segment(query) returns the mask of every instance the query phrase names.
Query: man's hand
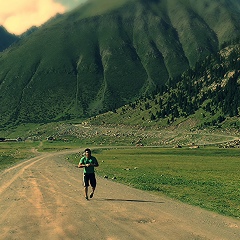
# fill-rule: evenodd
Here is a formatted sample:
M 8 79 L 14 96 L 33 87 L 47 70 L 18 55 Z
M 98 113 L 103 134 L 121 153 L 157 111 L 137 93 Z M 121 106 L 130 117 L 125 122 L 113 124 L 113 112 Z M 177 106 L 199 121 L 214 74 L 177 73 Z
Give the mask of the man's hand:
M 92 164 L 87 164 L 84 166 L 88 167 Z

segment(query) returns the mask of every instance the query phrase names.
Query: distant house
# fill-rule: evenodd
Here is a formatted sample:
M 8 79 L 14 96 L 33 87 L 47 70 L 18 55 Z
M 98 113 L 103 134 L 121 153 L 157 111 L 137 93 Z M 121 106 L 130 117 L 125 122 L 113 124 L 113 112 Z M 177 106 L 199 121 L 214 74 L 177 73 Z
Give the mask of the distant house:
M 15 139 L 1 138 L 0 137 L 0 142 L 19 142 L 24 140 L 20 137 L 19 137 Z
M 19 140 L 15 139 L 5 139 L 5 142 L 17 142 Z
M 198 149 L 200 147 L 197 145 L 193 145 L 195 146 L 191 146 L 188 148 L 193 149 Z
M 181 145 L 178 145 L 174 146 L 174 148 L 182 148 L 182 146 Z

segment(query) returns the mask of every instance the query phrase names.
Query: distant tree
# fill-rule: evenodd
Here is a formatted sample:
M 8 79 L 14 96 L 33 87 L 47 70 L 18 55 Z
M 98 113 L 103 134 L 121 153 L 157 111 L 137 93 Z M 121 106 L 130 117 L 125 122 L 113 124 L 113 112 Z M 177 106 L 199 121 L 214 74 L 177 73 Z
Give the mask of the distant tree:
M 152 113 L 150 119 L 153 120 L 151 121 L 156 120 L 156 116 Z
M 205 111 L 210 112 L 211 110 L 211 106 L 210 102 L 208 102 L 205 107 Z
M 159 100 L 159 108 L 162 109 L 163 105 L 163 101 L 161 97 Z
M 174 106 L 172 113 L 173 117 L 178 118 L 180 116 L 177 106 Z
M 156 114 L 156 118 L 161 118 L 161 111 L 157 111 Z
M 131 103 L 129 104 L 132 109 L 135 109 L 136 108 L 136 104 L 135 103 Z
M 145 110 L 147 110 L 151 108 L 151 107 L 148 101 L 146 104 L 145 102 Z
M 223 106 L 223 111 L 225 114 L 229 114 L 230 117 L 238 115 L 238 108 L 240 104 L 240 87 L 238 83 L 238 80 L 239 74 L 237 71 L 229 80 L 226 85 L 224 90 L 225 96 L 225 98 Z
M 225 117 L 221 115 L 217 118 L 218 123 L 220 123 L 224 121 L 225 119 Z

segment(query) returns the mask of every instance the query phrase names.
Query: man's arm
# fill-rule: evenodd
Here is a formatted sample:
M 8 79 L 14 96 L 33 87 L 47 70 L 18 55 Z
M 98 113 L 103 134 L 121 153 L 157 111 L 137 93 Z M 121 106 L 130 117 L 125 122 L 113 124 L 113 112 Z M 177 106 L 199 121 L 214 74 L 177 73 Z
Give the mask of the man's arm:
M 92 166 L 97 167 L 99 166 L 97 159 L 95 158 L 93 163 Z
M 85 165 L 83 160 L 85 159 L 83 158 L 82 158 L 79 163 L 78 166 L 78 168 L 82 168 L 86 167 L 86 163 Z
M 86 164 L 80 163 L 78 164 L 78 168 L 82 168 L 86 167 Z

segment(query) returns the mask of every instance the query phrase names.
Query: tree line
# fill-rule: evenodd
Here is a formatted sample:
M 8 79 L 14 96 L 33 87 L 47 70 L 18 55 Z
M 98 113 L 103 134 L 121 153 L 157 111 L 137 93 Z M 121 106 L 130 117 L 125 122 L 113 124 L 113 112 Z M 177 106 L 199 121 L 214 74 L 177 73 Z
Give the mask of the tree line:
M 214 120 L 212 124 L 224 121 L 227 116 L 231 117 L 239 115 L 240 107 L 240 83 L 239 79 L 240 71 L 240 46 L 237 45 L 233 48 L 225 49 L 218 53 L 208 56 L 205 60 L 197 62 L 194 68 L 189 69 L 181 75 L 174 78 L 169 78 L 168 82 L 163 86 L 158 86 L 152 94 L 144 97 L 140 100 L 130 104 L 130 108 L 136 108 L 139 102 L 144 103 L 140 110 L 150 110 L 153 107 L 158 110 L 155 112 L 149 111 L 149 118 L 152 120 L 156 120 L 167 117 L 169 122 L 174 121 L 175 118 L 191 116 L 196 111 L 201 108 L 213 116 L 218 113 L 218 118 Z

